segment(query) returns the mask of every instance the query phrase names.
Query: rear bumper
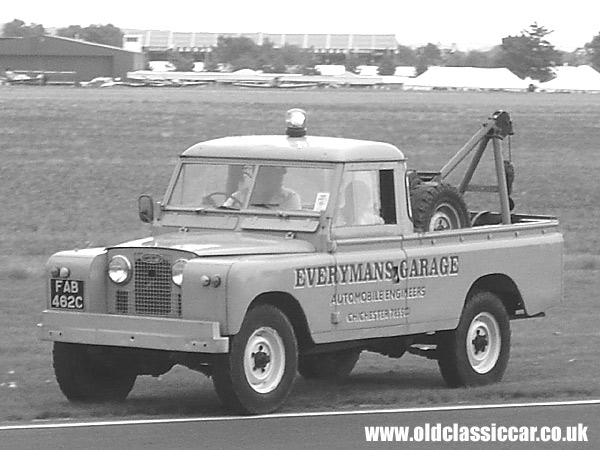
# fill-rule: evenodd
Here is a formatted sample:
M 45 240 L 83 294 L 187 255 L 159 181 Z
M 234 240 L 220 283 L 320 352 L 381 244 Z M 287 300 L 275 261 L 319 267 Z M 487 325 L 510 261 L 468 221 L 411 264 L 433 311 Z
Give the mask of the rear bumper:
M 42 314 L 42 323 L 38 324 L 38 335 L 41 340 L 100 345 L 141 348 L 174 351 L 201 353 L 227 353 L 229 349 L 229 339 L 220 335 L 219 324 L 215 322 L 197 321 L 163 318 L 68 312 L 46 310 Z

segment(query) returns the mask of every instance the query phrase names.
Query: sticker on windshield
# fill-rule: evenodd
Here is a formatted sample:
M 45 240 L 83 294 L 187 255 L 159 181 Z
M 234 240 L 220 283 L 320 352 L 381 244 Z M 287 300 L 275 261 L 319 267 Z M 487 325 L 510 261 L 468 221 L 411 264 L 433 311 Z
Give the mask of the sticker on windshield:
M 322 192 L 324 193 L 317 193 L 316 198 L 313 210 L 318 212 L 325 211 L 327 207 L 329 200 L 330 194 L 326 192 Z

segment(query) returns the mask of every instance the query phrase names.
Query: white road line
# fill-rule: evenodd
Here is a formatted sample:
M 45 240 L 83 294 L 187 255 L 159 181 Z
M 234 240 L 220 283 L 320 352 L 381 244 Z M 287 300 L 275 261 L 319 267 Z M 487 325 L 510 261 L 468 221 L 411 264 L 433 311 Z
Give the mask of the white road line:
M 254 416 L 230 416 L 208 417 L 160 419 L 118 420 L 110 421 L 76 422 L 43 423 L 39 422 L 19 425 L 12 425 L 0 426 L 0 431 L 19 430 L 46 429 L 77 428 L 109 426 L 138 425 L 180 423 L 209 422 L 220 421 L 234 421 L 297 418 L 325 417 L 358 415 L 410 413 L 456 411 L 537 407 L 570 406 L 600 405 L 600 398 L 590 400 L 581 400 L 546 402 L 501 404 L 467 405 L 462 405 L 431 407 L 360 410 L 295 413 L 282 413 Z

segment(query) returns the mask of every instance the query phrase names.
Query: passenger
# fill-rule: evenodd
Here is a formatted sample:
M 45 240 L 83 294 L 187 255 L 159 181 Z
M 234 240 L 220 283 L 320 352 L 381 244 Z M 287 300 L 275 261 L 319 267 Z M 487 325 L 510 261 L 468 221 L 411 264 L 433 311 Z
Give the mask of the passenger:
M 340 209 L 340 216 L 339 225 L 344 226 L 371 225 L 375 225 L 384 224 L 384 220 L 377 214 L 373 200 L 372 201 L 371 191 L 367 184 L 361 181 L 354 181 L 348 184 L 344 192 L 344 203 Z

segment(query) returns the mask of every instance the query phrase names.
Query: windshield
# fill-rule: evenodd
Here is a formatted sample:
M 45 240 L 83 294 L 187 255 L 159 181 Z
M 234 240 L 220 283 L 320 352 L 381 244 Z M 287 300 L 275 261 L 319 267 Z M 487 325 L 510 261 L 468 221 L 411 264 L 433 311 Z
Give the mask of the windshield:
M 171 207 L 180 207 L 234 209 L 270 209 L 290 211 L 323 211 L 327 208 L 333 187 L 334 170 L 330 168 L 321 168 L 275 165 L 261 165 L 210 163 L 183 163 L 167 204 Z

